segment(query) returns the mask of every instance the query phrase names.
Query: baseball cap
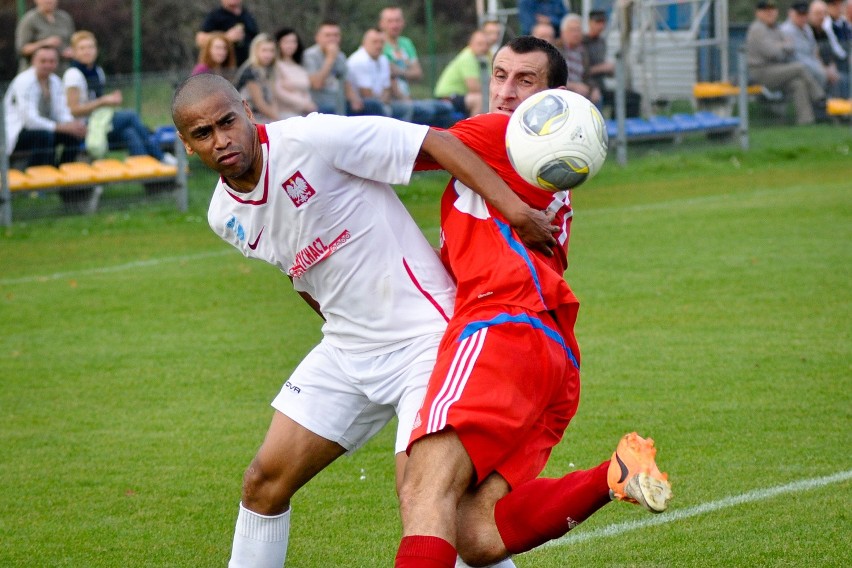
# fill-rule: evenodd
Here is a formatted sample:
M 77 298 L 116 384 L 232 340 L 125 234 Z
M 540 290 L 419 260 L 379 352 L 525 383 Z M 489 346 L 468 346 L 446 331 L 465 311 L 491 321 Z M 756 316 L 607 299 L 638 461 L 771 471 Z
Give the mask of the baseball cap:
M 808 2 L 798 1 L 800 2 L 795 2 L 791 5 L 791 9 L 800 14 L 807 14 L 808 12 L 809 6 Z
M 756 4 L 756 9 L 760 10 L 767 9 L 777 9 L 777 5 L 774 0 L 759 0 Z
M 591 10 L 589 13 L 589 19 L 596 21 L 607 21 L 607 15 L 604 10 Z

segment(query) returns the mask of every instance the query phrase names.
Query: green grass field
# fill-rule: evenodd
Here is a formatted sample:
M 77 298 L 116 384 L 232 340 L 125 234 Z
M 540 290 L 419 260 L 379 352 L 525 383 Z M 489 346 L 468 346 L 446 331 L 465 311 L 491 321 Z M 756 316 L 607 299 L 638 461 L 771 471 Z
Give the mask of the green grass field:
M 745 154 L 730 146 L 675 149 L 662 146 L 620 168 L 610 162 L 598 178 L 574 194 L 575 214 L 567 278 L 582 302 L 577 332 L 583 351 L 583 394 L 579 412 L 544 473 L 550 477 L 607 460 L 621 434 L 634 429 L 657 440 L 659 465 L 670 473 L 676 495 L 669 512 L 653 517 L 628 504 L 612 503 L 562 541 L 514 559 L 520 568 L 635 566 L 852 566 L 852 462 L 846 442 L 852 425 L 852 339 L 850 329 L 852 206 L 852 137 L 848 128 L 820 126 L 805 129 L 775 128 L 755 132 L 753 150 Z M 319 321 L 274 268 L 242 258 L 207 229 L 205 207 L 214 178 L 193 161 L 190 212 L 179 213 L 168 203 L 104 212 L 91 217 L 50 218 L 18 223 L 0 236 L 0 541 L 0 566 L 89 567 L 213 567 L 227 564 L 242 472 L 261 441 L 272 412 L 268 404 L 298 361 L 319 338 Z M 313 481 L 295 500 L 288 568 L 391 566 L 399 535 L 392 467 L 392 430 L 386 429 L 362 450 L 339 461 Z M 437 201 L 445 177 L 431 173 L 399 192 L 431 241 L 437 240 Z

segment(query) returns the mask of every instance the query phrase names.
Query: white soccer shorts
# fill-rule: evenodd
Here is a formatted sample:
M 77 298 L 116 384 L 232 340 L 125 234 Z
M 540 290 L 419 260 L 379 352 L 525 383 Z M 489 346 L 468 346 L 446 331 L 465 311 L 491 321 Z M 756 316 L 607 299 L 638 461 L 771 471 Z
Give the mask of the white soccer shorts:
M 273 407 L 317 435 L 340 444 L 350 453 L 364 444 L 397 414 L 399 418 L 395 447 L 397 453 L 406 450 L 416 414 L 422 403 L 429 377 L 434 367 L 441 333 L 417 339 L 395 350 L 377 355 L 354 354 L 330 346 L 324 341 L 317 345 L 296 368 L 272 403 Z

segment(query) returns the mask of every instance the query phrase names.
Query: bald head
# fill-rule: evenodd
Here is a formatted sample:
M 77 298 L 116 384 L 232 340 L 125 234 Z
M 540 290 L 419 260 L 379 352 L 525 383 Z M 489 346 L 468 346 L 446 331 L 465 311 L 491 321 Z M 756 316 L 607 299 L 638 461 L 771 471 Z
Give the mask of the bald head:
M 206 166 L 220 174 L 234 190 L 245 192 L 251 191 L 258 183 L 263 166 L 263 158 L 260 146 L 258 129 L 253 123 L 251 110 L 230 82 L 216 74 L 201 74 L 187 79 L 176 89 L 172 103 L 172 117 L 178 131 L 178 135 L 189 155 L 197 155 Z
M 231 82 L 219 75 L 208 73 L 204 73 L 188 77 L 178 86 L 173 96 L 171 108 L 172 118 L 178 130 L 182 130 L 182 119 L 186 109 L 213 93 L 217 93 L 223 96 L 230 103 L 237 107 L 242 107 L 242 98 Z

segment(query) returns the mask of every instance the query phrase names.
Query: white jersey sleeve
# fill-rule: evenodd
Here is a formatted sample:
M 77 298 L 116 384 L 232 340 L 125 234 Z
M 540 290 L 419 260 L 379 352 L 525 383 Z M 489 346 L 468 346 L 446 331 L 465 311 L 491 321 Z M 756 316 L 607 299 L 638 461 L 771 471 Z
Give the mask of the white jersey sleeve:
M 358 177 L 390 184 L 409 184 L 414 162 L 417 157 L 429 127 L 401 122 L 391 118 L 373 116 L 355 117 L 345 117 L 318 114 L 312 116 L 310 132 L 303 131 L 306 143 L 310 143 L 318 152 L 327 156 L 335 168 Z

